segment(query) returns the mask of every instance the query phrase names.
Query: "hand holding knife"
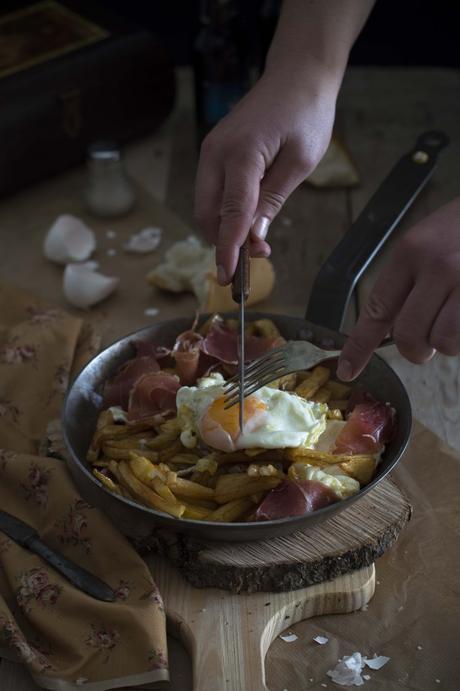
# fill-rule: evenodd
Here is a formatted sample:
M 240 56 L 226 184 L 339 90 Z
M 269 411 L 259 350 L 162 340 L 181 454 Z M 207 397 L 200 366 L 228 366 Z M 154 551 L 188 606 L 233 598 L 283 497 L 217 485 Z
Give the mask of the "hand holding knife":
M 245 350 L 244 346 L 245 328 L 245 302 L 249 296 L 250 288 L 250 268 L 249 245 L 249 240 L 247 239 L 240 249 L 239 260 L 232 283 L 232 296 L 234 301 L 239 304 L 239 339 L 238 360 L 239 382 L 239 420 L 240 432 L 243 432 L 244 426 L 244 398 L 243 393 L 244 389 L 245 369 Z

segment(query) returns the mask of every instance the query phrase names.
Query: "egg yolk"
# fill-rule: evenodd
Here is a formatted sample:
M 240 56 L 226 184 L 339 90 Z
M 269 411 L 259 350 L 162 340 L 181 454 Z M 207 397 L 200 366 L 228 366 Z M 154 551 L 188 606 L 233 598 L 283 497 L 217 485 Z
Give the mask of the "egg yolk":
M 239 416 L 240 407 L 238 403 L 228 409 L 224 409 L 226 401 L 222 396 L 221 398 L 215 399 L 208 409 L 205 416 L 203 427 L 207 428 L 206 421 L 222 428 L 234 441 L 240 433 Z M 251 396 L 244 399 L 243 414 L 244 423 L 246 423 L 257 414 L 267 409 L 267 406 L 258 398 Z

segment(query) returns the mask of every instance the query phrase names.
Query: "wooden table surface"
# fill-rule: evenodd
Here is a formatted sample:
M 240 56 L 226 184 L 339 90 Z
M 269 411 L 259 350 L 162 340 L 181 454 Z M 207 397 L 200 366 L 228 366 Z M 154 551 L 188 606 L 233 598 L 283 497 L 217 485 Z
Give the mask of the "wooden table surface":
M 314 190 L 303 184 L 289 199 L 279 219 L 273 223 L 270 236 L 277 275 L 276 289 L 265 308 L 296 315 L 303 315 L 313 278 L 321 264 L 367 201 L 396 160 L 413 145 L 418 134 L 428 129 L 442 129 L 451 137 L 451 145 L 442 155 L 434 176 L 401 225 L 401 230 L 459 193 L 460 129 L 460 72 L 451 70 L 354 68 L 348 71 L 340 96 L 337 118 L 337 130 L 349 149 L 360 173 L 361 184 L 354 190 Z M 190 74 L 185 70 L 178 73 L 179 95 L 174 113 L 159 132 L 126 148 L 126 161 L 131 174 L 157 199 L 164 202 L 192 227 L 193 185 L 197 151 L 193 130 L 192 94 Z M 459 360 L 438 355 L 430 362 L 422 366 L 410 365 L 392 347 L 385 356 L 401 377 L 409 392 L 415 416 L 452 446 L 460 450 L 460 393 Z M 21 223 L 22 233 L 10 233 L 8 255 L 3 249 L 0 258 L 0 274 L 30 288 L 30 279 L 21 275 L 19 259 L 25 247 L 40 194 L 30 190 L 0 203 L 0 234 L 7 220 L 14 216 Z M 0 665 L 0 691 L 30 691 L 37 688 L 23 668 L 3 661 Z M 190 668 L 188 661 L 179 643 L 171 639 L 171 660 L 172 690 L 189 691 Z M 67 177 L 62 175 L 60 180 L 50 180 L 39 187 L 48 193 L 62 189 Z M 290 687 L 288 691 L 302 691 Z

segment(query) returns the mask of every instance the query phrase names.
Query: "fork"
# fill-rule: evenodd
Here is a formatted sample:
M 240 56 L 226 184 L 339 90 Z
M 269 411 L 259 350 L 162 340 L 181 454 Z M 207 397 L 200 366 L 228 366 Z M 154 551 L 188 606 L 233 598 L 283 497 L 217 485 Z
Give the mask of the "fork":
M 264 386 L 279 378 L 300 370 L 308 369 L 324 361 L 340 355 L 341 350 L 326 350 L 318 347 L 307 341 L 289 341 L 285 344 L 272 350 L 255 360 L 245 368 L 245 377 L 243 395 L 244 399 Z M 224 410 L 229 408 L 239 402 L 239 376 L 235 375 L 226 382 L 224 396 L 225 401 Z

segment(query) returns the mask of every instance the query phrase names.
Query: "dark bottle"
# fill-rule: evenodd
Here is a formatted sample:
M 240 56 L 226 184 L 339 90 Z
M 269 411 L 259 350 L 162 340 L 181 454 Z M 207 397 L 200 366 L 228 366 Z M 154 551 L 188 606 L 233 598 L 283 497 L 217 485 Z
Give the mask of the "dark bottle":
M 194 68 L 197 134 L 200 142 L 207 133 L 240 99 L 250 87 L 250 46 L 247 25 L 236 0 L 203 0 L 201 4 L 200 28 L 194 46 Z

